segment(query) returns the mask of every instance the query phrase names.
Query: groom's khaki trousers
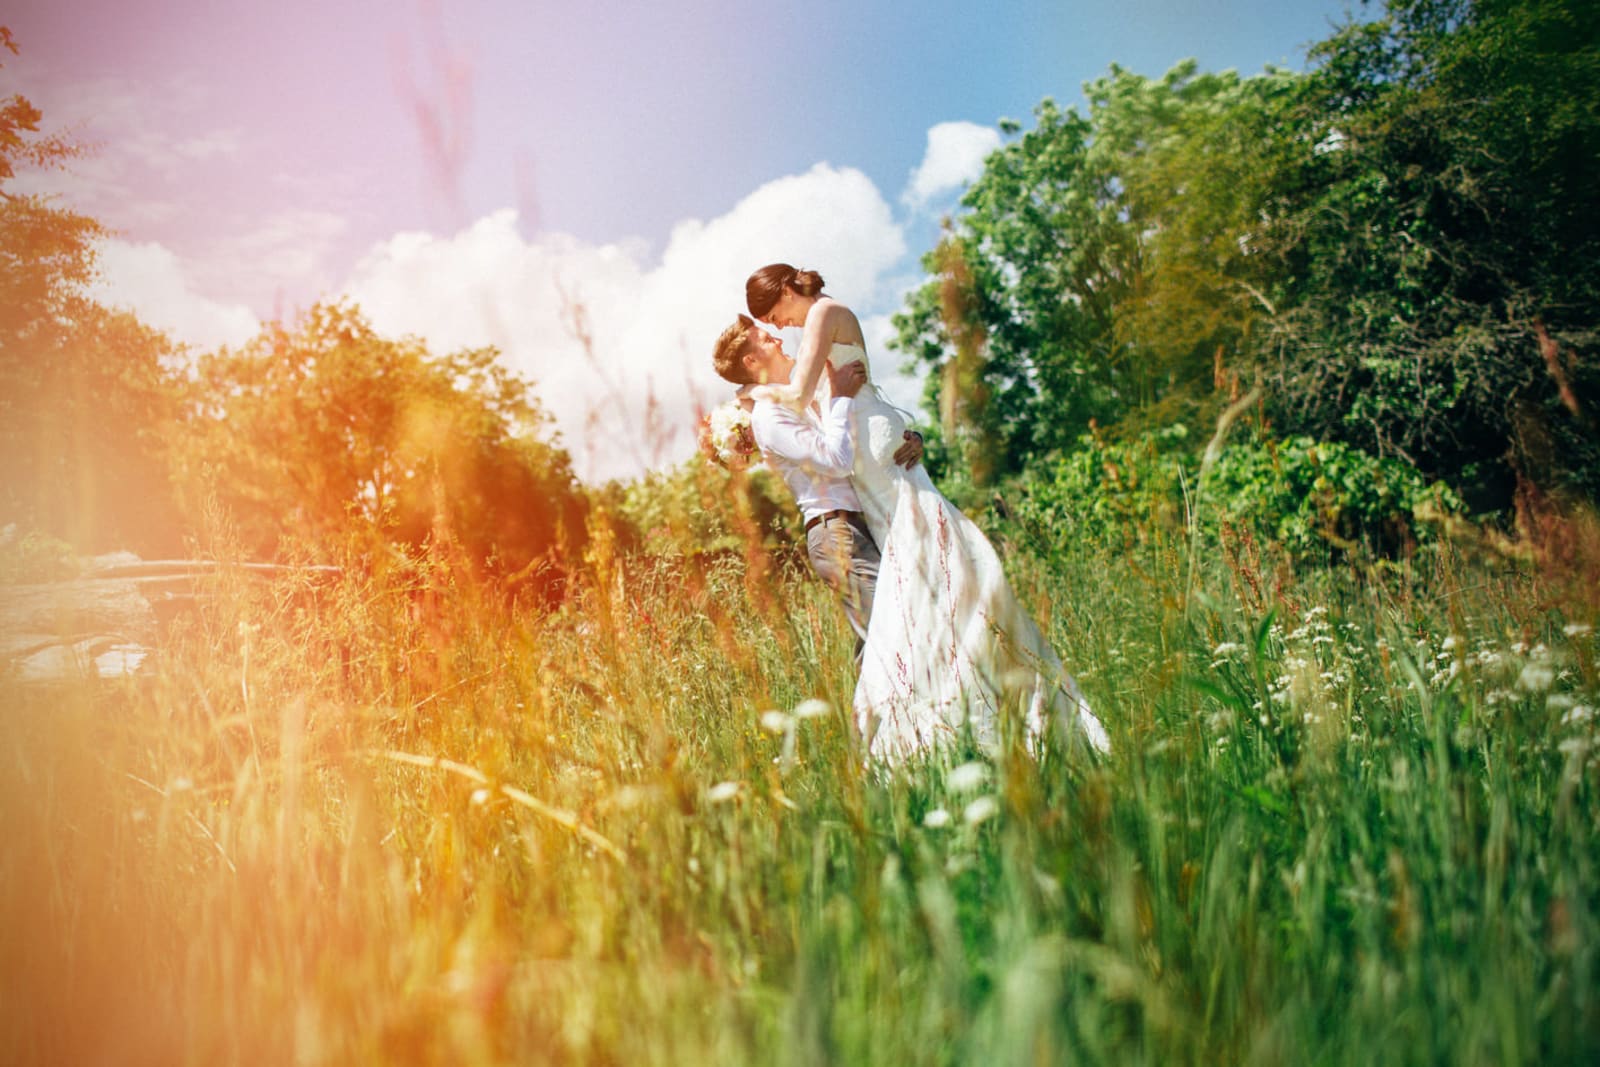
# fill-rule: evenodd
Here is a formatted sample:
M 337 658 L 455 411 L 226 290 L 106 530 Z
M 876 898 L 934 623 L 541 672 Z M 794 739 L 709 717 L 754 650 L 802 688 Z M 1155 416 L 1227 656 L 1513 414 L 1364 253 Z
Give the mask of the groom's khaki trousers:
M 857 636 L 856 655 L 859 662 L 866 636 L 880 560 L 880 551 L 861 513 L 849 511 L 832 511 L 807 523 L 806 531 L 808 555 L 817 574 L 840 595 L 850 624 Z

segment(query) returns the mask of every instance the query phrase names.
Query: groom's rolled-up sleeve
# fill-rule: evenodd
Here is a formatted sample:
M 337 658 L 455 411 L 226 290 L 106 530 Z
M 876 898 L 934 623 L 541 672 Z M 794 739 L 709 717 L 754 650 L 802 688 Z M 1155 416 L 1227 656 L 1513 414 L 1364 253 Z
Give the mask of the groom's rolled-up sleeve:
M 849 476 L 854 462 L 854 443 L 850 431 L 851 398 L 838 396 L 829 402 L 819 429 L 817 425 L 776 405 L 758 405 L 752 420 L 757 443 L 763 450 L 821 473 L 839 476 Z

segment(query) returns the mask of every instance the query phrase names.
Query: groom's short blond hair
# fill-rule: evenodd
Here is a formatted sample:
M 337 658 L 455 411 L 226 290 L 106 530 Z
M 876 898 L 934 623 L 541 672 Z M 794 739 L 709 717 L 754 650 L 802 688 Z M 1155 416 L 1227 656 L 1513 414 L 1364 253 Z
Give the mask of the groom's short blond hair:
M 718 374 L 734 384 L 752 384 L 755 380 L 751 371 L 744 363 L 742 358 L 750 344 L 752 332 L 756 327 L 754 321 L 748 315 L 740 314 L 737 321 L 722 332 L 715 344 L 713 356 L 714 366 Z

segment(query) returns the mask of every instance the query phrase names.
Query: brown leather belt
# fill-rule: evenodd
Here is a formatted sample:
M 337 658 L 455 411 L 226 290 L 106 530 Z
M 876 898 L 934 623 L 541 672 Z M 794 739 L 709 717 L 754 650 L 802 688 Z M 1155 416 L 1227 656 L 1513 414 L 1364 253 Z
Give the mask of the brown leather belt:
M 843 509 L 834 509 L 813 517 L 805 522 L 803 531 L 808 533 L 814 527 L 827 520 L 837 518 L 844 518 L 857 513 L 852 511 Z

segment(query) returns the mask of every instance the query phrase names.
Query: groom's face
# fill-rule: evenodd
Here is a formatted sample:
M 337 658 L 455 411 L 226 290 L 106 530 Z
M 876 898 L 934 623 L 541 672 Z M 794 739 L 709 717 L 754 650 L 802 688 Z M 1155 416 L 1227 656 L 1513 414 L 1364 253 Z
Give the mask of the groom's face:
M 763 331 L 753 331 L 746 345 L 744 359 L 759 383 L 766 384 L 787 384 L 794 361 L 786 355 L 778 338 Z

